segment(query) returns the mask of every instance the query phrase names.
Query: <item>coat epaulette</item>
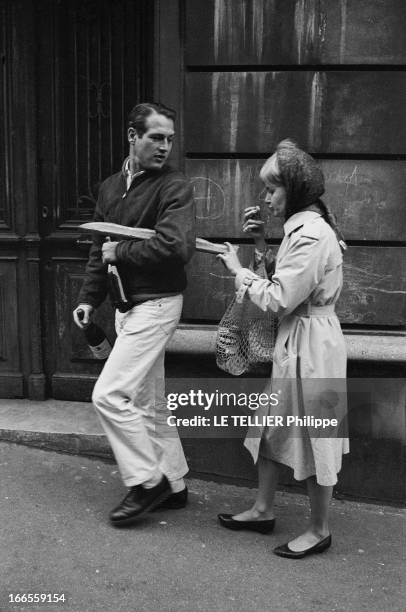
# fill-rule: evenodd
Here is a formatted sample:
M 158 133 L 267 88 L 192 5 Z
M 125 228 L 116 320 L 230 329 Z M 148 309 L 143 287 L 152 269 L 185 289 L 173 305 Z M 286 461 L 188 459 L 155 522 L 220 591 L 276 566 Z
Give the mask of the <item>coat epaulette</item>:
M 319 240 L 321 236 L 322 226 L 323 224 L 320 217 L 313 220 L 308 221 L 303 224 L 300 229 L 300 235 L 317 240 Z

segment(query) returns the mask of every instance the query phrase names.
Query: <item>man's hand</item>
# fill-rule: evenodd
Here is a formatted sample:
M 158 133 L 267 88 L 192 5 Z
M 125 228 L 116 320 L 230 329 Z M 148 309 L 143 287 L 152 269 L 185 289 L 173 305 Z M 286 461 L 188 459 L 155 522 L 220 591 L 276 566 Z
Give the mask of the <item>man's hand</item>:
M 106 241 L 102 246 L 102 259 L 103 263 L 108 264 L 112 264 L 117 262 L 116 251 L 116 247 L 117 249 L 118 242 Z
M 242 268 L 242 266 L 237 255 L 238 247 L 234 248 L 229 242 L 225 242 L 226 247 L 227 246 L 228 250 L 226 253 L 217 255 L 218 259 L 222 260 L 227 269 L 234 275 L 236 275 L 238 271 Z
M 90 323 L 92 312 L 93 314 L 94 308 L 89 304 L 79 304 L 77 308 L 73 312 L 73 318 L 75 323 L 80 329 L 84 329 Z

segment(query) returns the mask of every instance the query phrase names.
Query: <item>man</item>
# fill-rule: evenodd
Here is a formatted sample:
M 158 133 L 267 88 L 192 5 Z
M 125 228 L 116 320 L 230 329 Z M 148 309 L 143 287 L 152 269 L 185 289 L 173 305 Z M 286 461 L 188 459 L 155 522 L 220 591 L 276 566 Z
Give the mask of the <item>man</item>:
M 116 312 L 116 342 L 93 391 L 93 401 L 114 453 L 124 484 L 130 489 L 124 499 L 110 514 L 110 522 L 116 526 L 132 524 L 142 513 L 159 505 L 168 508 L 184 507 L 187 502 L 187 490 L 183 478 L 188 468 L 176 428 L 167 424 L 168 413 L 164 393 L 164 349 L 175 330 L 180 318 L 183 298 L 181 293 L 186 285 L 184 266 L 192 256 L 195 246 L 195 216 L 192 187 L 182 174 L 170 168 L 166 163 L 172 149 L 175 112 L 160 104 L 144 103 L 134 107 L 129 116 L 128 128 L 129 156 L 124 162 L 122 171 L 108 178 L 101 184 L 94 220 L 112 222 L 133 227 L 156 229 L 156 236 L 148 240 L 129 240 L 105 242 L 95 236 L 90 253 L 84 283 L 79 296 L 79 304 L 73 314 L 75 322 L 81 329 L 88 324 L 94 311 L 103 301 L 107 293 L 107 264 L 116 264 L 128 298 L 133 306 L 127 313 Z

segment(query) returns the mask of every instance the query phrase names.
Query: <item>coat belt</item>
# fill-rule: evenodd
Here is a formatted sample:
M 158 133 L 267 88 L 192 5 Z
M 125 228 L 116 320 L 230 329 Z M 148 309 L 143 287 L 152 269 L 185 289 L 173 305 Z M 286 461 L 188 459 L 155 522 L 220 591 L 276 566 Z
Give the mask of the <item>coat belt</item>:
M 291 314 L 295 316 L 320 317 L 326 317 L 335 315 L 335 305 L 333 304 L 321 306 L 312 305 L 312 304 L 303 303 L 296 308 Z

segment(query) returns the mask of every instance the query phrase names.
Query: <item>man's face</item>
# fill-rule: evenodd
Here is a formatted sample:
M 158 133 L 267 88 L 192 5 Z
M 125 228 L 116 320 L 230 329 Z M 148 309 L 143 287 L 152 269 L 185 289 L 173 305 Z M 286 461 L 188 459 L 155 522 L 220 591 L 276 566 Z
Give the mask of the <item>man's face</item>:
M 140 168 L 145 170 L 152 169 L 160 169 L 166 162 L 171 152 L 174 135 L 174 124 L 172 120 L 161 114 L 153 113 L 146 118 L 145 124 L 146 130 L 142 136 L 138 136 L 133 128 L 128 129 L 128 135 L 130 142 L 133 141 L 134 153 Z

